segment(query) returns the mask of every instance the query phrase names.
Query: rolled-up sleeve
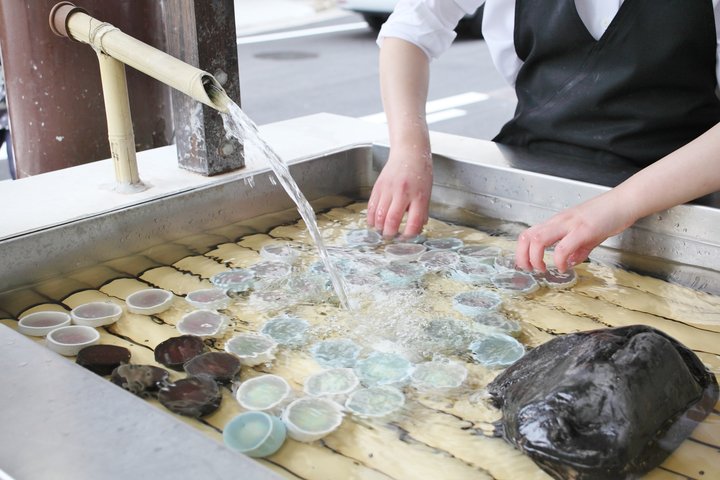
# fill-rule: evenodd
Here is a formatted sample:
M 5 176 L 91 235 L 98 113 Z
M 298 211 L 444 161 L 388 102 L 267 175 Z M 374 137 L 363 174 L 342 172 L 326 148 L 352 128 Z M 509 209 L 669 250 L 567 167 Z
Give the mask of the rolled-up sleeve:
M 380 47 L 384 38 L 389 37 L 399 38 L 416 45 L 431 59 L 437 58 L 449 48 L 456 36 L 454 30 L 460 20 L 467 14 L 472 14 L 478 6 L 482 4 L 484 0 L 400 0 L 388 20 L 382 27 L 378 36 L 377 43 Z

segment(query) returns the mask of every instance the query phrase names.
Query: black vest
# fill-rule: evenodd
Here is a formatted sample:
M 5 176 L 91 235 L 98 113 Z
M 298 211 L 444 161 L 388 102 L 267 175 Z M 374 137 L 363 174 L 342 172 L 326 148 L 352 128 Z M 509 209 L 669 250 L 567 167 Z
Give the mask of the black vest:
M 577 13 L 574 0 L 516 0 L 514 44 L 517 54 L 523 62 L 516 81 L 518 102 L 514 118 L 506 124 L 494 140 L 501 143 L 523 146 L 535 151 L 586 157 L 624 159 L 640 166 L 646 166 L 694 139 L 720 121 L 720 102 L 716 95 L 716 37 L 713 7 L 711 0 L 625 0 L 603 36 L 596 42 Z

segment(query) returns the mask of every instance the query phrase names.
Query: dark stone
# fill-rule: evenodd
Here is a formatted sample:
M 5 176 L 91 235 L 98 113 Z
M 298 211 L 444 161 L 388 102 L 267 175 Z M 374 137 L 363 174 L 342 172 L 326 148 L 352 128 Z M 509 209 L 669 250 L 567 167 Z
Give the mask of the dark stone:
M 239 373 L 241 366 L 239 359 L 236 356 L 226 352 L 207 352 L 197 356 L 185 363 L 184 368 L 188 375 L 197 376 L 205 375 L 221 383 L 228 383 Z
M 91 345 L 80 350 L 77 355 L 76 359 L 76 363 L 90 370 L 99 375 L 104 376 L 110 375 L 114 369 L 123 364 L 129 362 L 131 355 L 130 351 L 126 348 L 120 346 L 110 345 Z
M 156 391 L 167 381 L 169 374 L 166 370 L 152 365 L 134 365 L 126 364 L 118 367 L 113 371 L 110 380 L 117 385 L 139 396 L 144 396 L 149 393 Z
M 537 347 L 495 379 L 487 388 L 497 406 L 502 408 L 501 428 L 504 438 L 531 457 L 538 465 L 555 478 L 592 479 L 632 479 L 655 468 L 690 435 L 693 430 L 711 411 L 718 399 L 718 382 L 693 352 L 669 336 L 651 327 L 637 325 L 564 335 Z
M 205 351 L 206 347 L 202 339 L 193 335 L 183 335 L 178 337 L 174 337 L 166 340 L 157 345 L 154 352 L 155 360 L 169 368 L 178 371 L 183 371 L 183 365 L 188 361 Z
M 216 382 L 212 379 L 206 376 L 200 376 L 198 377 L 188 377 L 166 386 L 161 389 L 158 396 L 160 403 L 173 412 L 182 415 L 193 417 L 200 417 L 213 412 L 219 407 L 222 399 L 222 394 Z

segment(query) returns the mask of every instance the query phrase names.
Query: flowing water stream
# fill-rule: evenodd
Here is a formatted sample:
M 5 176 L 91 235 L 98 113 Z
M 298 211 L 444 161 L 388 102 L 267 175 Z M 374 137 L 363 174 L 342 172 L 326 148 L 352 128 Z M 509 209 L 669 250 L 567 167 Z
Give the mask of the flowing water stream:
M 240 107 L 222 92 L 215 90 L 210 94 L 219 104 L 227 106 L 228 111 L 222 115 L 227 135 L 236 138 L 242 145 L 256 147 L 263 160 L 266 160 L 287 193 L 296 205 L 299 213 L 304 221 L 311 236 L 314 241 L 321 259 L 329 275 L 335 293 L 341 305 L 346 309 L 350 309 L 346 286 L 336 267 L 334 266 L 317 225 L 315 214 L 312 207 L 297 185 L 289 171 L 288 166 L 271 147 L 261 137 L 257 127 L 251 119 L 242 111 Z

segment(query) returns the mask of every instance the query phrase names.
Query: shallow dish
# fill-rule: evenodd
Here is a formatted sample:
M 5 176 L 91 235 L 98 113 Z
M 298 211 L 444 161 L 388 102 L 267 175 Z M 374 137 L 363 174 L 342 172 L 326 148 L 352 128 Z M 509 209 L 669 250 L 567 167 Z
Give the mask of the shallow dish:
M 379 386 L 356 390 L 350 395 L 345 403 L 345 407 L 355 415 L 362 417 L 373 418 L 379 418 L 387 416 L 397 411 L 403 407 L 405 403 L 405 397 L 401 390 L 394 387 L 386 386 Z
M 283 315 L 271 319 L 266 322 L 261 329 L 261 333 L 269 336 L 275 340 L 278 344 L 291 347 L 297 347 L 303 345 L 306 339 L 306 334 L 309 328 L 309 323 L 303 319 L 296 317 Z
M 475 327 L 485 328 L 513 336 L 517 336 L 521 333 L 522 328 L 519 322 L 508 318 L 503 314 L 496 312 L 487 312 L 476 316 L 473 318 Z
M 416 263 L 410 263 L 399 261 L 392 261 L 387 264 L 387 266 L 379 271 L 379 275 L 385 284 L 392 287 L 402 287 L 407 286 L 421 279 L 426 272 L 425 268 L 421 265 Z
M 163 312 L 169 309 L 173 303 L 174 297 L 173 293 L 162 289 L 151 288 L 137 291 L 126 298 L 126 305 L 130 313 L 148 315 L 155 315 Z
M 290 438 L 302 442 L 311 442 L 321 439 L 334 431 L 341 425 L 343 418 L 342 407 L 335 402 L 324 398 L 312 397 L 305 397 L 296 400 L 289 404 L 283 412 L 282 419 L 286 426 Z
M 191 292 L 186 295 L 185 300 L 192 306 L 198 309 L 205 310 L 219 310 L 227 308 L 230 304 L 232 300 L 226 293 L 225 289 L 218 288 L 214 288 L 198 290 Z
M 453 307 L 459 312 L 465 315 L 473 317 L 485 313 L 495 311 L 501 306 L 502 300 L 499 295 L 491 291 L 485 290 L 472 290 L 474 291 L 463 292 L 458 294 L 453 297 Z
M 120 306 L 111 302 L 91 302 L 78 306 L 71 311 L 72 322 L 76 325 L 95 327 L 105 326 L 114 323 L 121 317 L 123 312 Z
M 404 383 L 409 379 L 413 369 L 412 363 L 402 356 L 394 353 L 380 352 L 373 352 L 366 358 L 357 362 L 355 366 L 355 372 L 362 383 L 367 386 L 390 385 L 400 385 Z
M 228 318 L 224 315 L 220 314 L 213 310 L 196 310 L 183 316 L 176 326 L 179 333 L 186 335 L 194 335 L 200 337 L 215 337 L 220 336 L 228 325 Z
M 483 258 L 469 257 L 464 257 L 451 271 L 450 277 L 454 280 L 465 283 L 476 284 L 480 285 L 489 284 L 491 276 L 496 273 L 495 267 L 485 262 Z
M 498 273 L 492 276 L 491 281 L 496 288 L 515 294 L 523 295 L 532 293 L 539 289 L 539 285 L 533 275 L 527 273 L 516 271 L 509 271 Z
M 150 365 L 145 365 L 123 364 L 116 368 L 111 374 L 110 381 L 124 389 L 138 396 L 143 396 L 156 391 L 166 383 L 169 377 L 169 372 L 162 368 Z
M 277 261 L 264 261 L 251 266 L 250 269 L 255 275 L 255 283 L 256 288 L 267 288 L 272 286 L 289 278 L 292 272 L 292 266 L 288 263 Z
M 24 335 L 33 336 L 44 336 L 54 329 L 65 326 L 70 325 L 71 321 L 71 317 L 69 313 L 58 311 L 39 311 L 27 315 L 21 318 L 18 323 L 18 331 Z
M 419 259 L 418 262 L 426 268 L 427 270 L 434 271 L 448 270 L 457 266 L 460 261 L 460 257 L 457 252 L 450 250 L 431 250 L 422 254 Z
M 100 336 L 99 332 L 92 327 L 81 325 L 69 325 L 52 330 L 46 337 L 46 344 L 48 348 L 64 356 L 75 356 L 82 349 L 88 346 L 98 343 Z
M 155 361 L 162 364 L 167 367 L 177 371 L 183 371 L 183 365 L 190 360 L 207 350 L 202 338 L 192 335 L 181 335 L 183 336 L 173 337 L 166 340 L 157 345 L 154 351 L 154 355 Z
M 223 439 L 225 444 L 232 449 L 254 458 L 261 458 L 269 456 L 278 451 L 285 441 L 287 433 L 285 425 L 280 418 L 258 411 L 243 412 L 228 422 L 223 430 Z
M 472 356 L 476 362 L 491 368 L 504 368 L 509 366 L 521 358 L 525 353 L 525 348 L 520 342 L 511 336 L 499 333 L 492 333 L 482 337 L 470 344 L 469 348 Z
M 247 380 L 240 385 L 235 394 L 235 398 L 242 407 L 248 410 L 254 410 L 261 411 L 273 409 L 283 404 L 288 398 L 291 392 L 291 387 L 285 379 L 279 376 L 271 374 L 266 374 Z
M 196 376 L 206 375 L 220 383 L 227 383 L 233 380 L 236 375 L 240 372 L 241 366 L 239 360 L 235 355 L 225 352 L 210 351 L 198 355 L 191 359 L 182 366 L 187 375 Z
M 419 258 L 427 249 L 424 245 L 413 243 L 394 243 L 386 246 L 384 250 L 385 254 L 390 260 L 400 262 L 408 262 L 418 260 Z
M 464 242 L 460 239 L 454 238 L 445 238 L 429 239 L 423 243 L 430 250 L 455 250 L 460 248 L 464 246 Z
M 76 363 L 97 374 L 103 376 L 109 375 L 120 365 L 129 363 L 131 356 L 131 352 L 125 347 L 114 345 L 96 345 L 98 344 L 85 347 L 78 351 L 76 361 Z
M 351 340 L 344 338 L 339 339 L 334 339 L 324 340 L 315 344 L 311 348 L 311 353 L 316 362 L 322 366 L 330 368 L 343 367 L 349 368 L 355 366 L 361 350 L 361 347 Z
M 378 245 L 382 242 L 382 238 L 381 234 L 374 230 L 364 229 L 356 229 L 348 231 L 345 235 L 345 241 L 347 245 L 355 247 L 370 246 Z
M 269 244 L 263 246 L 260 251 L 261 257 L 274 262 L 281 262 L 289 264 L 293 264 L 297 259 L 299 255 L 297 250 L 286 244 Z
M 534 275 L 538 282 L 550 288 L 557 289 L 562 289 L 574 286 L 577 282 L 577 275 L 574 269 L 570 269 L 564 273 L 560 273 L 558 269 L 550 266 L 545 272 L 538 273 Z
M 304 386 L 304 392 L 311 396 L 340 396 L 348 394 L 357 388 L 359 384 L 359 379 L 353 370 L 349 368 L 335 368 L 324 370 L 312 375 L 306 379 Z
M 499 247 L 483 245 L 468 245 L 462 247 L 457 250 L 458 254 L 462 256 L 473 258 L 489 258 L 494 259 L 503 252 Z
M 455 362 L 434 361 L 417 364 L 411 376 L 411 384 L 420 391 L 429 391 L 442 392 L 455 389 L 461 386 L 467 377 L 468 371 L 463 365 Z
M 227 292 L 240 292 L 248 290 L 254 285 L 255 277 L 255 273 L 248 269 L 235 269 L 229 271 L 221 272 L 212 276 L 209 281 L 216 287 L 229 291 Z
M 200 417 L 210 414 L 219 408 L 222 400 L 222 393 L 214 380 L 206 376 L 194 377 L 190 376 L 162 386 L 157 397 L 161 404 L 173 412 L 182 415 L 192 417 Z
M 263 334 L 243 333 L 235 336 L 228 341 L 225 345 L 225 350 L 229 353 L 236 355 L 240 360 L 241 364 L 248 366 L 253 366 L 273 361 L 278 344 L 273 338 Z

